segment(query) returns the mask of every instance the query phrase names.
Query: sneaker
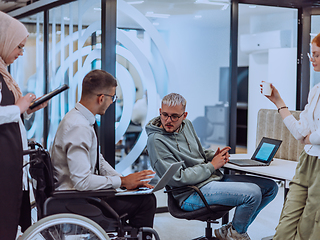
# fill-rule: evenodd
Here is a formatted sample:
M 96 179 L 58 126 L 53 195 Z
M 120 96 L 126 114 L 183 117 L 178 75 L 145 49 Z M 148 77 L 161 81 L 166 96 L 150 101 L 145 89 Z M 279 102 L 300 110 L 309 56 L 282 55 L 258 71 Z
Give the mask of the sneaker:
M 225 239 L 228 240 L 251 240 L 248 234 L 246 233 L 239 234 L 233 227 L 231 227 L 227 230 L 227 234 Z
M 223 225 L 219 228 L 214 230 L 214 231 L 216 238 L 218 238 L 220 240 L 225 240 L 226 238 L 228 229 L 232 226 L 232 225 L 231 221 L 230 223 Z

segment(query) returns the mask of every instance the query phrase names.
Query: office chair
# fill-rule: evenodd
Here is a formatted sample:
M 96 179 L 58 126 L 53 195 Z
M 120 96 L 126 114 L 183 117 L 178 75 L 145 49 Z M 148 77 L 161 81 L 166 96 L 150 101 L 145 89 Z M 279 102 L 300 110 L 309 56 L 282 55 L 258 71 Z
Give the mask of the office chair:
M 34 192 L 39 222 L 31 226 L 19 239 L 24 240 L 34 239 L 39 235 L 44 239 L 54 240 L 57 239 L 74 239 L 78 237 L 77 239 L 95 239 L 108 240 L 110 235 L 113 239 L 122 240 L 127 239 L 138 240 L 142 239 L 142 233 L 150 233 L 154 235 L 156 240 L 160 240 L 157 232 L 151 228 L 144 227 L 139 229 L 135 229 L 128 225 L 125 220 L 126 214 L 119 216 L 108 204 L 106 199 L 115 197 L 115 189 L 110 189 L 91 191 L 79 191 L 75 190 L 55 191 L 54 184 L 53 169 L 49 153 L 38 143 L 32 142 L 28 145 L 32 148 L 23 152 L 30 155 L 30 167 L 29 171 Z
M 208 223 L 205 229 L 205 235 L 192 240 L 211 240 L 218 239 L 212 236 L 212 232 L 211 223 L 218 223 L 217 219 L 221 218 L 233 208 L 232 206 L 214 205 L 209 206 L 205 198 L 199 188 L 195 186 L 188 186 L 176 188 L 172 188 L 166 185 L 166 191 L 165 191 L 168 195 L 168 208 L 171 215 L 175 217 L 180 219 L 195 220 L 204 221 Z M 200 197 L 205 205 L 205 207 L 197 210 L 191 211 L 186 211 L 182 210 L 178 203 L 174 198 L 172 192 L 177 191 L 190 191 L 190 189 L 198 193 Z
M 205 116 L 200 116 L 193 120 L 192 123 L 197 134 L 200 139 L 201 144 L 204 148 L 208 148 L 210 146 L 205 142 L 207 137 L 211 136 L 213 133 L 214 129 L 212 125 L 209 121 Z

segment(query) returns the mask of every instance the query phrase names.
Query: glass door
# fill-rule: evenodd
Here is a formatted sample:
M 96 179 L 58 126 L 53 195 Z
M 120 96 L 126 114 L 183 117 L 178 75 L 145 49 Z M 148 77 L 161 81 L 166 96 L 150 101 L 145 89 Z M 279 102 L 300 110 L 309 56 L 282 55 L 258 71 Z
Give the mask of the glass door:
M 310 38 L 310 42 L 319 32 L 320 34 L 320 14 L 318 15 L 311 15 L 311 25 Z M 315 72 L 313 69 L 311 61 L 310 63 L 310 89 L 317 84 L 320 83 L 320 72 Z M 310 45 L 310 51 L 309 51 L 311 54 L 311 47 Z
M 260 139 L 255 139 L 257 128 L 257 117 L 258 111 L 262 108 L 275 109 L 275 106 L 265 97 L 260 92 L 260 85 L 261 81 L 271 82 L 278 89 L 290 110 L 296 110 L 296 93 L 297 65 L 297 41 L 298 9 L 263 6 L 248 4 L 239 4 L 239 28 L 238 69 L 238 88 L 237 119 L 237 144 L 239 148 L 247 146 L 247 153 L 251 155 Z

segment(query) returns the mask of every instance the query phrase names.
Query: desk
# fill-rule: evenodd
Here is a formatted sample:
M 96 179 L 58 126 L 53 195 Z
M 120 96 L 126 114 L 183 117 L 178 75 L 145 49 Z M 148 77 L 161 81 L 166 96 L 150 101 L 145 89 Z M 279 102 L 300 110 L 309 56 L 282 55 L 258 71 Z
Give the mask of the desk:
M 269 166 L 244 167 L 242 167 L 229 163 L 225 164 L 223 168 L 227 170 L 232 170 L 243 173 L 247 173 L 271 178 L 279 180 L 284 181 L 285 191 L 285 196 L 289 188 L 289 183 L 292 179 L 295 173 L 295 170 L 298 162 L 280 159 L 274 159 Z M 229 159 L 244 159 L 249 158 L 250 160 L 250 155 L 244 154 L 231 154 Z
M 284 183 L 284 198 L 289 190 L 289 183 L 292 179 L 295 173 L 296 165 L 297 167 L 298 162 L 288 160 L 278 159 L 274 159 L 269 166 L 244 167 L 242 167 L 229 163 L 225 164 L 223 167 L 225 169 L 225 173 L 228 174 L 230 170 L 246 174 L 251 174 L 270 178 L 283 181 Z M 230 159 L 251 159 L 251 156 L 247 154 L 230 154 Z M 224 216 L 227 218 L 223 218 L 223 223 L 228 223 L 228 216 Z

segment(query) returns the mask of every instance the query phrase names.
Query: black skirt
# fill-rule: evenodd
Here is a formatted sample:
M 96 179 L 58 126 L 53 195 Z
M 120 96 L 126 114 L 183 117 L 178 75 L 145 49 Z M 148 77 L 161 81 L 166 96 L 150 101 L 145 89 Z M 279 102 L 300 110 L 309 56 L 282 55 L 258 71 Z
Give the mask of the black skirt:
M 14 240 L 16 236 L 19 219 L 22 196 L 22 180 L 23 150 L 19 123 L 15 122 L 3 124 L 0 125 L 0 197 L 1 201 L 0 208 L 0 235 L 2 240 Z M 1 89 L 2 99 L 0 105 L 3 106 L 12 105 L 16 103 L 12 92 L 8 88 L 1 74 L 0 79 L 2 83 L 2 91 Z

